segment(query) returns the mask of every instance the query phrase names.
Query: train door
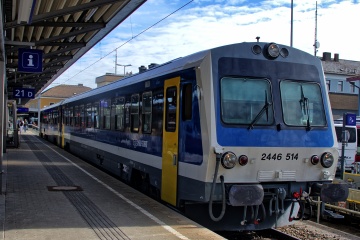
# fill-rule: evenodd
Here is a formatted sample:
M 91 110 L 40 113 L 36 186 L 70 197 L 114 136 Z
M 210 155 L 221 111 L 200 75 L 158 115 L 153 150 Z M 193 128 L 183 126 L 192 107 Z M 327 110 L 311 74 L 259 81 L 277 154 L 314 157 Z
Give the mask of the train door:
M 180 77 L 170 79 L 166 80 L 164 84 L 164 100 L 163 133 L 162 162 L 162 170 L 161 193 L 161 199 L 175 206 L 176 206 L 177 196 L 177 188 L 178 166 L 178 147 L 179 105 L 179 97 Z

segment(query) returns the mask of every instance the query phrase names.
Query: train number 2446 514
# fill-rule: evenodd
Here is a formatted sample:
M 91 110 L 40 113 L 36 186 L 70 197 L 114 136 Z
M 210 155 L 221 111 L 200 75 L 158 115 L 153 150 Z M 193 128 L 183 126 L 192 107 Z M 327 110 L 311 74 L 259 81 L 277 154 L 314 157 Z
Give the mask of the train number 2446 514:
M 298 160 L 298 153 L 287 153 L 286 155 L 281 153 L 262 153 L 261 161 L 262 160 Z

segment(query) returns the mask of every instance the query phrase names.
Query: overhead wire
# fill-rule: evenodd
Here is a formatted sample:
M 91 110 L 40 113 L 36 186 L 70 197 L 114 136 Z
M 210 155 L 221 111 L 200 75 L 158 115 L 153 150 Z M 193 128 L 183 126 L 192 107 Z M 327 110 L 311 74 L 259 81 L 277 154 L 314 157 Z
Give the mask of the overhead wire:
M 122 47 L 139 36 L 146 32 L 152 28 L 166 19 L 182 9 L 195 0 L 191 0 L 185 4 L 169 14 L 155 23 L 150 26 L 131 38 L 107 54 L 103 56 L 96 61 L 91 64 L 87 67 L 83 69 L 71 77 L 67 80 L 62 83 L 65 83 L 69 81 L 78 75 L 91 67 L 100 61 L 114 52 L 118 49 Z

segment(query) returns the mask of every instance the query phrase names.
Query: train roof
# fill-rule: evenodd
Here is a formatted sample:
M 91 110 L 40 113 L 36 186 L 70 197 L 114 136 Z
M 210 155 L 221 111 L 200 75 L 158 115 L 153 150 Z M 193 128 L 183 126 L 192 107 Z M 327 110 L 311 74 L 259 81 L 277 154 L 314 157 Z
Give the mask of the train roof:
M 121 87 L 140 82 L 156 77 L 161 76 L 193 67 L 198 66 L 200 63 L 211 50 L 205 50 L 200 52 L 192 54 L 188 56 L 175 59 L 160 65 L 153 67 L 142 73 L 135 74 L 125 78 L 122 78 L 116 81 L 103 86 L 98 88 L 93 89 L 88 91 L 66 99 L 61 104 L 66 104 L 71 102 L 89 97 L 99 94 Z
M 49 109 L 53 109 L 55 107 L 61 106 L 63 101 L 65 100 L 61 100 L 61 101 L 50 105 L 45 107 L 41 109 L 41 111 L 45 111 Z
M 235 51 L 237 46 L 241 44 L 244 49 L 254 44 L 254 42 L 244 42 L 242 43 L 237 43 L 205 50 L 183 57 L 175 59 L 160 65 L 154 67 L 147 70 L 147 71 L 123 78 L 109 84 L 88 91 L 63 100 L 59 105 L 70 103 L 79 100 L 103 93 L 122 87 L 148 80 L 175 72 L 199 66 L 205 57 L 212 53 L 223 56 L 225 55 L 232 56 Z M 301 61 L 302 57 L 306 57 L 306 60 L 310 60 L 310 57 L 318 61 L 319 66 L 321 67 L 321 63 L 318 59 L 311 55 L 298 49 L 293 48 L 279 44 L 279 46 L 293 49 L 290 51 L 295 51 L 297 52 L 296 56 L 303 56 L 296 59 L 292 59 L 292 61 Z M 256 44 L 262 45 L 269 44 L 263 42 L 256 42 Z M 50 107 L 54 107 L 58 105 L 53 105 Z

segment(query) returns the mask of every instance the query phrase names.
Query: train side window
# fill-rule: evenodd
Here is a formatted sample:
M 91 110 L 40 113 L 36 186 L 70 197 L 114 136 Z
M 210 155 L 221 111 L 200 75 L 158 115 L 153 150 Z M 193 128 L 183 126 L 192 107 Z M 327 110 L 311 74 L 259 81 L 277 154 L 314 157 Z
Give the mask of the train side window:
M 91 103 L 90 103 L 86 105 L 86 110 L 85 108 L 86 114 L 86 126 L 87 128 L 91 128 L 92 126 L 92 107 Z
M 100 101 L 101 105 L 100 107 L 101 107 L 102 124 L 102 128 L 105 129 L 110 129 L 110 114 L 111 104 L 110 99 L 108 99 Z
M 177 88 L 175 87 L 169 87 L 166 91 L 166 107 L 165 112 L 166 110 L 165 121 L 165 130 L 169 132 L 175 132 L 176 130 L 176 123 L 177 117 L 176 119 L 177 105 Z
M 77 106 L 75 106 L 74 111 L 74 126 L 77 127 L 79 126 L 79 118 L 78 120 L 79 116 L 79 107 Z
M 131 104 L 130 115 L 131 113 L 130 120 L 130 127 L 132 132 L 138 132 L 139 130 L 139 94 L 135 94 L 131 96 Z
M 93 105 L 93 114 L 94 128 L 98 128 L 100 127 L 99 116 L 99 102 L 95 102 Z
M 152 133 L 158 134 L 161 135 L 163 130 L 163 119 L 164 99 L 164 94 L 163 89 L 158 89 L 160 90 L 153 91 L 152 98 L 152 122 L 153 128 Z
M 55 110 L 54 111 L 54 124 L 58 124 L 59 112 L 57 109 Z
M 66 115 L 67 113 L 67 109 L 63 108 L 62 109 L 62 121 L 61 122 L 65 125 L 67 125 L 66 121 L 67 121 Z
M 74 126 L 74 118 L 73 120 L 74 113 L 74 109 L 75 108 L 71 107 L 69 109 L 69 124 L 72 126 Z
M 193 119 L 192 118 L 192 84 L 190 83 L 191 84 L 186 84 L 183 86 L 182 103 L 182 120 L 184 121 Z
M 84 109 L 84 105 L 81 105 L 80 108 L 79 123 L 80 127 L 85 127 L 85 122 L 84 113 L 85 115 Z
M 144 92 L 142 96 L 142 131 L 145 133 L 151 133 L 152 125 L 152 92 Z
M 69 125 L 70 124 L 69 117 L 70 111 L 69 113 L 69 108 L 67 107 L 65 108 L 64 117 L 64 121 L 65 125 Z
M 119 97 L 121 98 L 115 98 L 112 102 L 112 115 L 114 115 L 114 119 L 115 123 L 114 124 L 115 130 L 125 131 L 124 130 L 124 126 L 125 108 L 125 98 L 123 97 Z

